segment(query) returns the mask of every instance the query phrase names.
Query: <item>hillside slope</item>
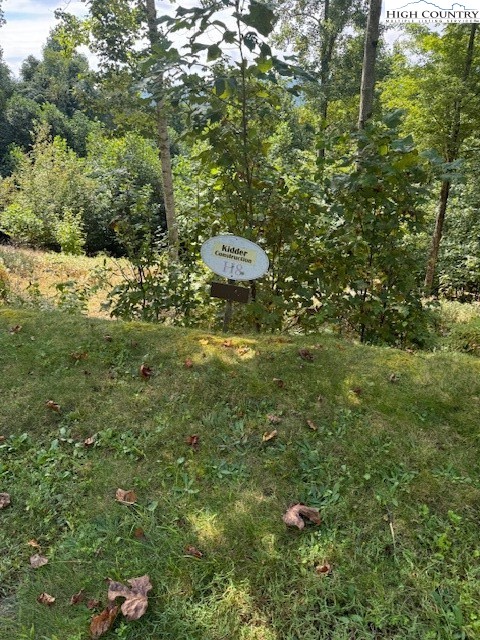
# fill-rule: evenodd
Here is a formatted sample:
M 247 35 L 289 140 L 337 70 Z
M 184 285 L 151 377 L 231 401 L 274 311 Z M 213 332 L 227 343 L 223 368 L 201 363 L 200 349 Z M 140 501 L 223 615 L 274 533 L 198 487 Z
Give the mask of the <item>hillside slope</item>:
M 202 332 L 66 316 L 58 312 L 37 312 L 0 308 L 0 359 L 2 408 L 0 422 L 0 492 L 9 493 L 12 505 L 0 510 L 0 638 L 85 639 L 93 612 L 85 605 L 90 598 L 106 602 L 106 577 L 123 582 L 148 573 L 153 586 L 146 615 L 135 622 L 119 619 L 104 637 L 133 640 L 182 639 L 303 640 L 480 638 L 480 552 L 478 525 L 480 514 L 480 359 L 465 355 L 410 353 L 343 342 L 325 335 L 291 339 L 282 337 L 226 337 Z M 281 514 L 297 501 L 320 509 L 322 524 L 307 523 L 303 530 L 285 527 Z M 130 506 L 115 501 L 116 489 L 135 490 L 137 502 Z M 29 556 L 40 552 L 50 561 L 38 569 L 30 568 Z M 43 591 L 57 598 L 50 607 L 35 601 Z M 71 596 L 84 588 L 85 602 L 70 604 Z

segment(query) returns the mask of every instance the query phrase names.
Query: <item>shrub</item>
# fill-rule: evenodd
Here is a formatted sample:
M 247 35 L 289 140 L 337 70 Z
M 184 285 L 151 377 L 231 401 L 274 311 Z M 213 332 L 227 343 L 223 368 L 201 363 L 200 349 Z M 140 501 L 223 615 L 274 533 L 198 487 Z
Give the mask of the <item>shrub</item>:
M 57 228 L 56 235 L 57 240 L 60 245 L 62 252 L 73 255 L 82 255 L 85 242 L 85 235 L 81 212 L 75 213 L 70 209 L 67 209 L 64 214 L 63 219 L 59 221 Z
M 24 205 L 19 202 L 16 202 L 6 207 L 0 215 L 0 229 L 10 235 L 14 240 L 33 245 L 42 245 L 49 235 L 45 228 L 44 222 L 39 218 L 35 214 L 29 207 Z
M 447 348 L 453 351 L 465 352 L 476 356 L 480 356 L 480 318 L 475 318 L 464 324 L 459 324 L 454 326 L 449 334 L 445 339 L 445 344 Z

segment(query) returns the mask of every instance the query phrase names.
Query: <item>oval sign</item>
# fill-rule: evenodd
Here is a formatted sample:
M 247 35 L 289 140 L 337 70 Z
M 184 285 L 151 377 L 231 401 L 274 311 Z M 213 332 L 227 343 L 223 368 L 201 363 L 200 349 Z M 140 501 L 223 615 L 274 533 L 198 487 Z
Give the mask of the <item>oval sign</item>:
M 269 265 L 269 260 L 263 249 L 256 244 L 244 238 L 233 235 L 220 235 L 211 238 L 204 242 L 201 248 L 201 257 L 206 265 L 217 274 L 231 280 L 253 280 L 259 278 L 267 272 Z

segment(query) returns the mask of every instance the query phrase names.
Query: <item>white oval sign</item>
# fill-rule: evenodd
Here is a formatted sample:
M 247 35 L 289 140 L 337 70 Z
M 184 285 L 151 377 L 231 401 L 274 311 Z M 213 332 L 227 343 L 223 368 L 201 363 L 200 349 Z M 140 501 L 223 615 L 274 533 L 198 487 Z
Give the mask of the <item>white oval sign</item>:
M 201 257 L 205 264 L 213 271 L 219 275 L 232 280 L 253 280 L 259 278 L 267 272 L 269 265 L 269 260 L 263 249 L 256 244 L 244 238 L 232 235 L 220 235 L 211 238 L 204 242 L 201 248 Z

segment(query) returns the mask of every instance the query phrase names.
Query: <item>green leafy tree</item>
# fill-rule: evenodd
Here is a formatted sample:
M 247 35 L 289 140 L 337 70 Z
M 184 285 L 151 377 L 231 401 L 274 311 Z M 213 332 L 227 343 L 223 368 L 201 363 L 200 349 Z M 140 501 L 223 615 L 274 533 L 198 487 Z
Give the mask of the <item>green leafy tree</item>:
M 344 322 L 357 333 L 362 341 L 391 343 L 401 345 L 420 340 L 425 319 L 421 303 L 421 288 L 415 280 L 415 255 L 411 248 L 410 238 L 422 230 L 423 206 L 426 197 L 425 184 L 427 178 L 425 163 L 414 146 L 412 138 L 402 138 L 397 134 L 402 115 L 397 112 L 387 116 L 382 123 L 369 123 L 352 138 L 358 146 L 357 151 L 347 154 L 337 167 L 337 171 L 327 183 L 326 223 L 323 230 L 319 251 L 317 277 L 323 286 L 318 293 L 318 299 L 330 315 Z
M 406 48 L 414 54 L 414 58 L 398 53 L 392 77 L 383 86 L 383 101 L 388 107 L 399 106 L 406 109 L 407 114 L 404 129 L 413 133 L 420 147 L 432 149 L 443 162 L 439 172 L 440 180 L 437 212 L 425 278 L 425 290 L 431 291 L 433 284 L 440 244 L 454 177 L 449 170 L 458 168 L 457 160 L 466 152 L 465 142 L 478 131 L 480 108 L 479 75 L 475 71 L 480 63 L 480 49 L 477 44 L 477 24 L 467 25 L 448 25 L 442 33 L 431 32 L 421 27 L 411 29 L 411 39 Z

